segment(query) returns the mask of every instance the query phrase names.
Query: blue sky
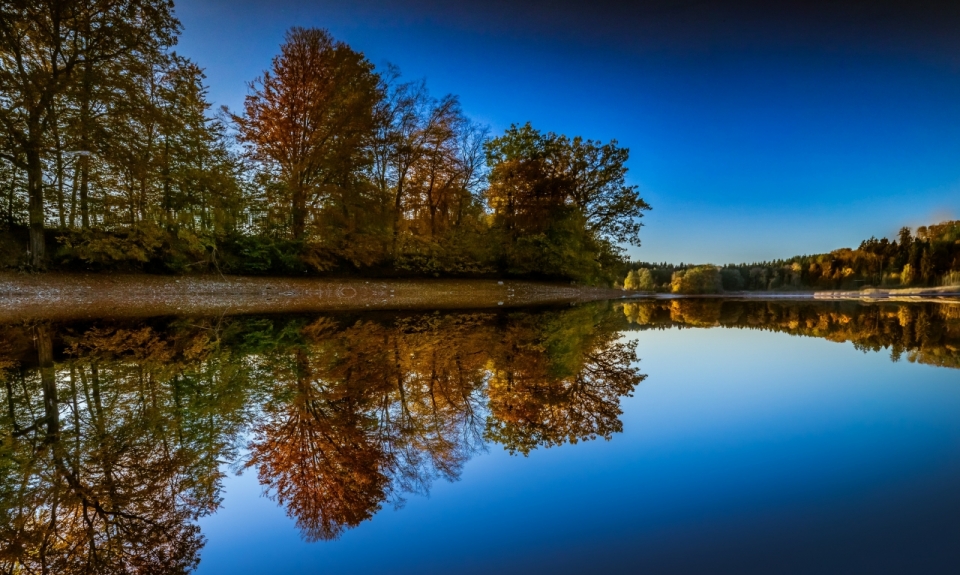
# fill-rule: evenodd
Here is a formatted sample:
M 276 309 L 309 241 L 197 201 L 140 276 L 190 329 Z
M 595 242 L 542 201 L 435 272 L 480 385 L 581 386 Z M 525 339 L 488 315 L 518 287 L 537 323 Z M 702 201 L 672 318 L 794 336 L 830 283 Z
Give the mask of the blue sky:
M 615 139 L 631 150 L 629 179 L 654 208 L 644 219 L 641 248 L 630 250 L 633 257 L 647 261 L 710 262 L 755 261 L 856 245 L 871 235 L 892 237 L 899 228 L 960 217 L 960 40 L 960 9 L 915 2 L 908 9 L 889 2 L 835 2 L 812 8 L 806 3 L 651 1 L 640 4 L 606 2 L 441 2 L 437 0 L 273 2 L 199 0 L 176 4 L 184 28 L 178 51 L 205 67 L 213 101 L 239 110 L 249 82 L 269 66 L 289 26 L 323 27 L 379 65 L 392 62 L 410 79 L 425 78 L 435 95 L 458 94 L 466 113 L 497 131 L 529 120 L 539 129 L 603 140 Z

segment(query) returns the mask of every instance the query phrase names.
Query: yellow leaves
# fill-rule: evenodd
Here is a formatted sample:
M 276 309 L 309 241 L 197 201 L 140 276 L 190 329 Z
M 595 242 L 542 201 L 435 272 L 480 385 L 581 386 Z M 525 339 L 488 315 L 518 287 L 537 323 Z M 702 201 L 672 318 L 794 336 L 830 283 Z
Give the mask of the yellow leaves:
M 72 338 L 73 342 L 68 349 L 68 354 L 76 356 L 84 356 L 113 357 L 125 355 L 131 355 L 141 360 L 149 359 L 159 362 L 165 362 L 173 357 L 173 349 L 164 341 L 149 326 L 138 329 L 126 329 L 92 328 L 81 336 Z
M 718 325 L 720 317 L 720 312 L 721 308 L 713 302 L 708 300 L 694 299 L 677 299 L 669 301 L 670 319 L 674 322 L 704 327 Z
M 327 338 L 334 334 L 338 329 L 339 324 L 336 320 L 328 316 L 322 316 L 317 319 L 303 328 L 301 332 L 308 340 L 317 341 Z
M 60 237 L 62 255 L 79 259 L 88 263 L 102 265 L 112 265 L 120 263 L 145 263 L 155 256 L 163 244 L 164 232 L 157 226 L 143 221 L 138 226 L 113 232 L 101 230 L 75 230 Z
M 188 339 L 183 347 L 181 352 L 185 361 L 195 361 L 206 357 L 215 345 L 210 336 L 209 332 L 201 332 Z
M 907 306 L 903 306 L 898 310 L 897 314 L 898 322 L 901 327 L 906 327 L 912 324 L 915 320 L 915 318 L 911 308 Z
M 692 268 L 674 273 L 671 282 L 671 289 L 673 293 L 692 294 L 705 294 L 718 293 L 722 291 L 722 282 L 719 268 L 711 265 L 705 265 Z

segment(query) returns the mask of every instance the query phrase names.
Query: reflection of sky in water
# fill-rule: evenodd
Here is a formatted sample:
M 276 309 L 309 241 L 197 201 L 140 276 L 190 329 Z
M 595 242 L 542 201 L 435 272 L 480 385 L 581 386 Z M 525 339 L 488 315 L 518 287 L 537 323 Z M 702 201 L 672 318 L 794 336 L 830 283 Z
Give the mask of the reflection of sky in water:
M 642 371 L 650 376 L 623 405 L 624 432 L 612 439 L 531 452 L 530 457 L 509 456 L 496 444 L 467 463 L 459 483 L 434 482 L 430 497 L 409 496 L 402 511 L 387 507 L 372 520 L 344 533 L 338 541 L 305 544 L 283 508 L 262 497 L 254 470 L 226 479 L 224 508 L 200 522 L 208 542 L 202 554 L 200 574 L 224 573 L 611 572 L 702 573 L 953 573 L 960 560 L 960 382 L 957 371 L 888 360 L 885 353 L 860 354 L 849 344 L 763 332 L 728 329 L 635 332 Z

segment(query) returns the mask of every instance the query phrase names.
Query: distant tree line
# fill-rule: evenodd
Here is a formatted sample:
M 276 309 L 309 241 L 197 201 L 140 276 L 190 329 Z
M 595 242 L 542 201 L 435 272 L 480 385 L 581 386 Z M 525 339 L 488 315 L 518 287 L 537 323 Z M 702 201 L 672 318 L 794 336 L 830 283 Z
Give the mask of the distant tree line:
M 201 67 L 173 51 L 180 29 L 171 2 L 163 0 L 25 0 L 4 3 L 0 30 L 0 265 L 21 268 L 140 269 L 157 272 L 310 273 L 318 272 L 431 275 L 520 275 L 612 283 L 624 265 L 621 245 L 638 244 L 639 219 L 648 206 L 625 180 L 628 151 L 617 145 L 541 132 L 529 125 L 514 125 L 497 138 L 465 115 L 456 96 L 433 97 L 423 81 L 403 81 L 395 68 L 376 69 L 363 55 L 320 29 L 292 28 L 268 70 L 252 82 L 242 110 L 211 110 Z
M 844 248 L 825 254 L 798 256 L 785 260 L 747 264 L 729 264 L 725 266 L 636 263 L 630 264 L 622 283 L 624 289 L 681 293 L 718 293 L 726 291 L 773 291 L 855 289 L 874 287 L 894 288 L 960 285 L 960 221 L 948 221 L 933 225 L 919 227 L 916 231 L 903 227 L 895 240 L 871 238 L 862 242 L 857 249 Z

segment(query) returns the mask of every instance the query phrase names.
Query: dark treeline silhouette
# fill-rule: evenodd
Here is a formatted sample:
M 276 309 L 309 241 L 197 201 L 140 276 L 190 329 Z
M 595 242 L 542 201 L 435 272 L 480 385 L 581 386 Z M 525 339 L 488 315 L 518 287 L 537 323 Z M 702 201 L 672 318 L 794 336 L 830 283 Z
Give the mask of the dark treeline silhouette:
M 630 265 L 623 283 L 625 288 L 647 291 L 670 291 L 678 293 L 718 293 L 723 291 L 766 290 L 859 289 L 866 287 L 901 288 L 949 285 L 960 286 L 960 221 L 947 221 L 939 224 L 919 227 L 915 232 L 909 228 L 902 228 L 895 240 L 871 238 L 862 242 L 857 249 L 842 248 L 826 254 L 798 256 L 785 260 L 747 264 L 729 264 L 725 266 L 707 266 L 636 263 Z
M 515 453 L 614 435 L 622 429 L 620 403 L 644 379 L 635 366 L 635 346 L 619 341 L 620 310 L 605 304 L 536 313 L 473 314 L 469 313 L 366 317 L 178 319 L 140 322 L 0 327 L 0 570 L 5 573 L 179 573 L 195 567 L 204 541 L 195 520 L 218 509 L 224 465 L 250 469 L 311 540 L 331 539 L 373 516 L 384 504 L 400 504 L 406 494 L 427 492 L 435 479 L 456 480 L 469 457 L 494 442 Z
M 859 349 L 866 351 L 889 350 L 892 361 L 898 361 L 905 356 L 909 361 L 960 369 L 960 305 L 953 304 L 919 303 L 902 304 L 892 303 L 863 304 L 856 302 L 832 302 L 736 301 L 716 299 L 678 299 L 667 301 L 649 301 L 623 304 L 622 309 L 629 328 L 642 329 L 676 327 L 719 327 L 756 329 L 783 332 L 793 335 L 817 337 L 839 342 L 851 342 Z
M 211 113 L 202 68 L 172 51 L 181 27 L 168 0 L 26 0 L 5 5 L 0 18 L 0 264 L 4 267 L 117 270 L 141 269 L 156 272 L 216 271 L 249 274 L 355 273 L 389 275 L 516 275 L 572 279 L 610 285 L 622 269 L 622 244 L 638 244 L 639 218 L 648 206 L 625 181 L 627 151 L 616 144 L 571 138 L 516 125 L 495 138 L 465 115 L 456 96 L 433 97 L 423 81 L 403 81 L 395 68 L 376 69 L 363 55 L 319 29 L 292 28 L 271 65 L 251 86 L 242 110 Z

